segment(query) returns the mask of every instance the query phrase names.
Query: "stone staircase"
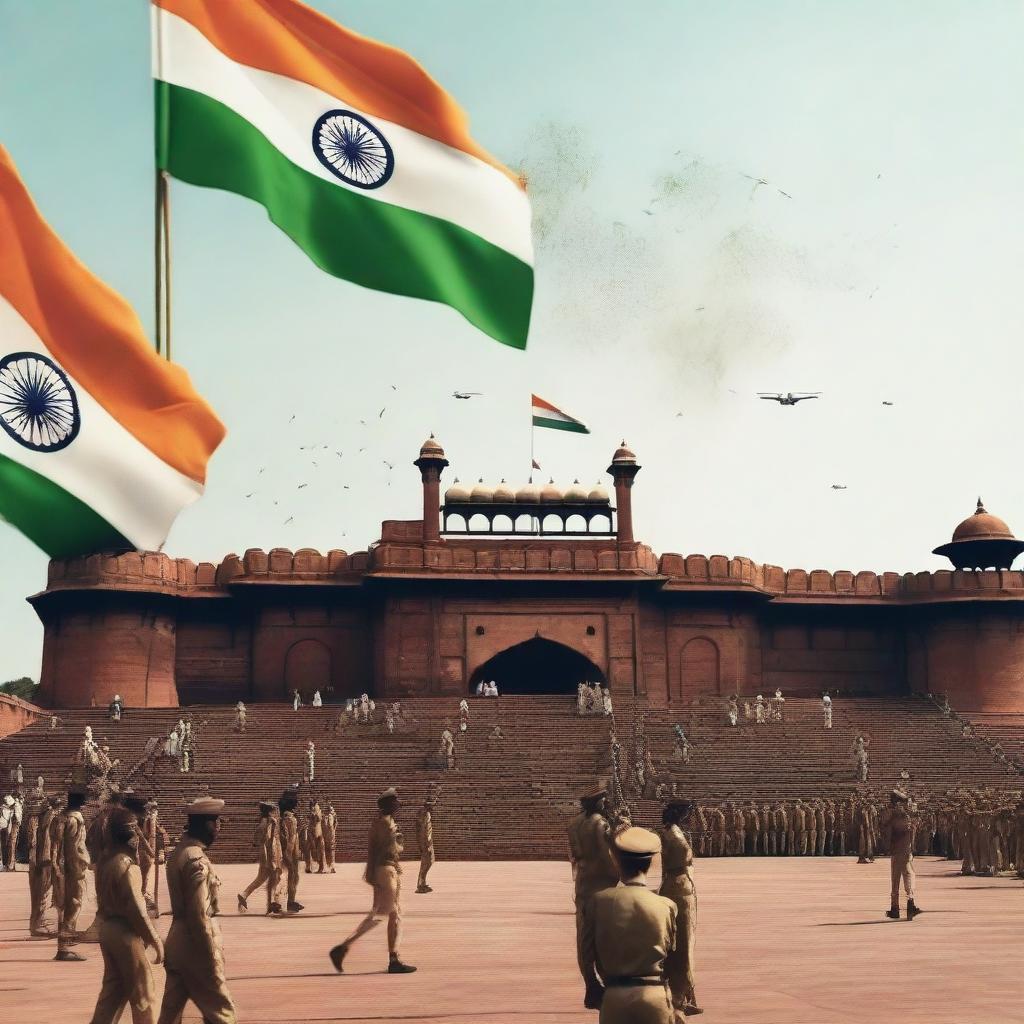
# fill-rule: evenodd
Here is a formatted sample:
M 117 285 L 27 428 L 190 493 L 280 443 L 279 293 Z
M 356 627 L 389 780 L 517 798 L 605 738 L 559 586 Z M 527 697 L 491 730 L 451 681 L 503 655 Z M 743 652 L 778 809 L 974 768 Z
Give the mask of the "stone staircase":
M 123 780 L 150 736 L 165 736 L 182 715 L 192 713 L 197 736 L 195 771 L 184 775 L 168 760 L 159 761 L 151 778 L 138 773 L 130 782 L 139 791 L 160 798 L 162 823 L 174 834 L 183 821 L 178 807 L 183 800 L 208 792 L 227 800 L 226 822 L 214 853 L 219 861 L 251 860 L 257 800 L 277 798 L 284 787 L 303 778 L 306 741 L 316 743 L 315 781 L 301 786 L 302 808 L 308 795 L 330 796 L 339 815 L 338 859 L 358 860 L 365 856 L 366 831 L 378 792 L 397 784 L 405 805 L 399 813 L 409 858 L 417 855 L 413 816 L 425 792 L 442 787 L 433 820 L 437 856 L 453 860 L 564 858 L 566 854 L 565 824 L 575 811 L 578 794 L 611 773 L 607 718 L 576 716 L 574 697 L 523 696 L 470 699 L 469 731 L 459 733 L 457 698 L 408 699 L 400 703 L 413 722 L 407 730 L 387 736 L 380 725 L 336 730 L 340 707 L 294 709 L 286 704 L 249 704 L 247 733 L 236 734 L 234 706 L 197 705 L 181 709 L 127 709 L 121 723 L 113 723 L 102 709 L 61 711 L 61 729 L 51 733 L 47 717 L 0 741 L 0 779 L 21 762 L 28 788 L 41 773 L 49 790 L 57 790 L 68 773 L 86 725 L 122 764 L 113 777 Z M 846 795 L 857 789 L 851 747 L 858 731 L 870 738 L 870 787 L 885 788 L 904 783 L 899 772 L 908 770 L 915 793 L 981 785 L 1020 790 L 1024 776 L 994 760 L 982 743 L 963 739 L 954 720 L 945 718 L 932 703 L 920 698 L 846 698 L 833 701 L 833 730 L 824 730 L 819 700 L 788 698 L 784 723 L 727 725 L 721 699 L 706 699 L 677 711 L 650 711 L 639 701 L 616 699 L 615 724 L 625 766 L 631 763 L 634 717 L 641 710 L 659 781 L 676 782 L 679 793 L 705 802 L 728 798 L 766 800 Z M 447 720 L 456 736 L 456 767 L 448 772 L 437 767 L 433 756 Z M 689 765 L 673 760 L 673 724 L 682 723 L 692 746 Z M 656 800 L 644 799 L 637 802 L 637 823 L 655 824 L 661 812 Z M 488 738 L 497 724 L 506 738 Z

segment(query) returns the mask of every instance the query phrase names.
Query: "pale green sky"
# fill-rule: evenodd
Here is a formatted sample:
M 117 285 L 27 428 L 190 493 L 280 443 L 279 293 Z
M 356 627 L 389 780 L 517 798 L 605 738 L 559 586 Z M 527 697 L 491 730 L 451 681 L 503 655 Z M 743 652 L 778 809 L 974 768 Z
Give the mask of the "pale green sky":
M 211 466 L 207 496 L 178 520 L 166 547 L 171 554 L 214 560 L 251 546 L 361 549 L 378 537 L 380 519 L 417 517 L 420 485 L 411 461 L 431 429 L 445 443 L 454 477 L 523 480 L 528 470 L 531 389 L 592 424 L 591 437 L 538 432 L 537 459 L 562 484 L 600 477 L 617 442 L 626 436 L 644 467 L 634 490 L 636 534 L 659 551 L 741 554 L 788 567 L 909 570 L 941 566 L 930 553 L 982 495 L 990 508 L 1024 533 L 1024 484 L 1016 472 L 1024 262 L 1024 126 L 1022 122 L 1024 6 L 1016 2 L 692 2 L 315 0 L 314 5 L 350 27 L 411 51 L 468 108 L 478 140 L 530 176 L 537 249 L 537 297 L 528 352 L 499 347 L 445 308 L 362 290 L 324 275 L 250 201 L 173 183 L 175 351 L 231 431 Z M 0 135 L 49 221 L 90 267 L 130 299 L 151 324 L 151 105 L 145 0 L 0 0 Z M 38 671 L 42 632 L 24 597 L 44 586 L 46 559 L 10 527 L 0 530 L 0 679 Z M 825 391 L 823 400 L 784 410 L 752 397 L 757 390 Z M 311 459 L 299 445 L 329 443 L 330 458 Z M 455 388 L 485 392 L 469 403 L 449 398 Z

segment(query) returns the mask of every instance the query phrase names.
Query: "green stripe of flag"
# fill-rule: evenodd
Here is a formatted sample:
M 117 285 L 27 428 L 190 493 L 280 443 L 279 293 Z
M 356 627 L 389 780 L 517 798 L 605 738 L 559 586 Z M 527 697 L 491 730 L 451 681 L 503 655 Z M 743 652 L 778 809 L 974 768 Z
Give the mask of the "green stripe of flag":
M 323 271 L 369 288 L 444 303 L 458 310 L 475 326 L 502 343 L 522 350 L 526 346 L 533 287 L 533 269 L 520 259 L 449 221 L 372 199 L 322 179 L 293 164 L 250 123 L 223 104 L 195 91 L 156 81 L 158 166 L 177 178 L 196 185 L 221 189 L 252 199 L 265 207 L 269 216 Z
M 45 477 L 0 454 L 0 516 L 27 536 L 52 558 L 65 558 L 96 551 L 133 549 L 133 545 L 90 507 Z
M 581 423 L 553 419 L 549 419 L 539 416 L 533 416 L 532 422 L 534 427 L 543 427 L 581 433 L 589 433 L 589 429 Z

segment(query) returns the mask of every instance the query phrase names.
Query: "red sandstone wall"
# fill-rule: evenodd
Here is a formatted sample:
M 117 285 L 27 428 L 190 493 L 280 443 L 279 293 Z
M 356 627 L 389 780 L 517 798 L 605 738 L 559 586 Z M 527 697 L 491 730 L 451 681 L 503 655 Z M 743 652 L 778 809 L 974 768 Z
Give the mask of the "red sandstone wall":
M 42 709 L 33 704 L 16 697 L 6 694 L 0 694 L 0 739 L 19 731 L 29 725 L 44 713 Z
M 1012 605 L 968 606 L 956 608 L 936 609 L 932 615 L 922 613 L 912 630 L 907 646 L 914 652 L 908 663 L 911 687 L 918 692 L 946 693 L 955 710 L 966 712 L 1021 712 L 1024 708 L 1024 610 Z
M 57 611 L 46 621 L 39 698 L 46 706 L 73 707 L 104 706 L 118 692 L 127 706 L 173 707 L 178 704 L 175 682 L 175 623 L 170 615 L 146 609 L 146 595 L 138 595 L 139 607 L 134 609 L 121 599 L 116 607 L 99 607 L 92 611 Z

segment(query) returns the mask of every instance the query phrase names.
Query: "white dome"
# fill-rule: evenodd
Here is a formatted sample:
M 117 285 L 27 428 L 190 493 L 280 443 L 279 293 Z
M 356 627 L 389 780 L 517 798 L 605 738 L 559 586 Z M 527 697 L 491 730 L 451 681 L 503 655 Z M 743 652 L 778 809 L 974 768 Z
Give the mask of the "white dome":
M 535 504 L 539 502 L 540 498 L 540 486 L 531 481 L 522 487 L 516 492 L 515 499 L 517 502 Z
M 478 483 L 473 488 L 469 499 L 474 502 L 492 502 L 494 490 L 489 485 L 485 485 L 481 477 Z
M 497 502 L 508 503 L 514 502 L 516 498 L 515 492 L 506 482 L 503 477 L 499 485 L 496 486 L 493 492 L 493 501 Z
M 446 490 L 444 498 L 445 503 L 458 503 L 470 501 L 470 489 L 464 485 L 460 484 L 459 479 L 456 477 L 451 487 Z
M 563 501 L 563 493 L 559 487 L 555 485 L 553 479 L 549 479 L 549 484 L 544 486 L 541 490 L 540 495 L 540 501 L 543 503 L 559 503 Z
M 568 503 L 581 504 L 587 502 L 588 492 L 581 484 L 577 478 L 571 487 L 569 487 L 564 496 L 564 501 Z
M 609 494 L 599 480 L 596 485 L 591 489 L 587 497 L 588 503 L 601 504 L 610 504 Z

